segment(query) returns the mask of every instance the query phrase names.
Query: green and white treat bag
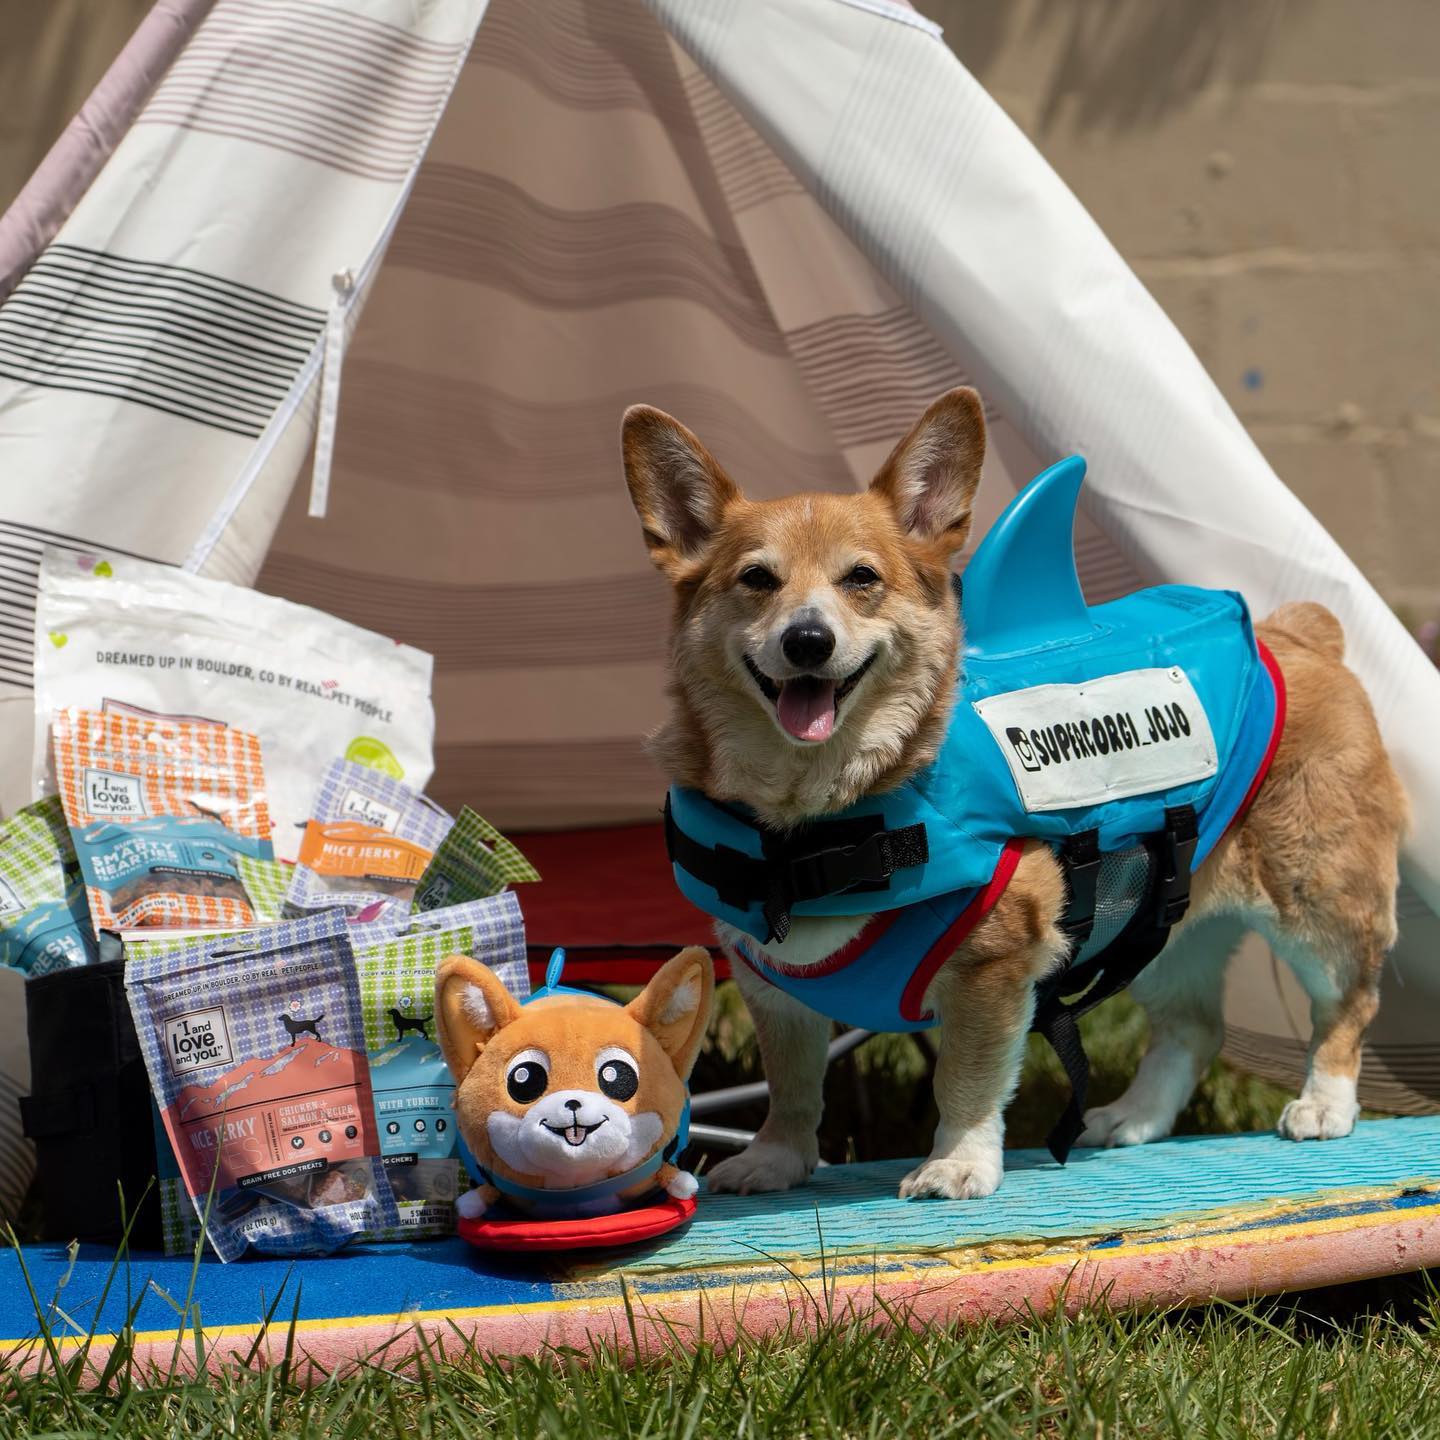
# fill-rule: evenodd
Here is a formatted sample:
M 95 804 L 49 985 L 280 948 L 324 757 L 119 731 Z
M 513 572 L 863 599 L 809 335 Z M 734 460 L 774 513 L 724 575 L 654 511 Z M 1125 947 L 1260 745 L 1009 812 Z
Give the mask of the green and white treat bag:
M 413 902 L 415 912 L 430 911 L 494 895 L 512 884 L 539 881 L 540 874 L 513 843 L 469 806 L 463 807 L 450 830 L 440 843 L 417 886 Z
M 284 916 L 285 899 L 293 867 L 278 860 L 239 855 L 234 858 L 240 879 L 250 900 L 257 921 L 264 924 L 278 923 Z
M 51 796 L 19 810 L 0 824 L 0 963 L 34 977 L 59 969 L 95 962 L 97 953 L 83 880 L 59 797 Z
M 434 973 L 444 958 L 463 953 L 486 964 L 519 1000 L 529 995 L 523 916 L 513 891 L 409 917 L 404 930 L 370 941 L 366 926 L 351 927 L 383 1162 L 400 1212 L 397 1228 L 362 1237 L 373 1240 L 408 1240 L 453 1234 L 455 1224 L 454 1201 L 470 1185 L 459 1157 L 454 1110 L 454 1083 L 440 1050 L 434 1024 Z

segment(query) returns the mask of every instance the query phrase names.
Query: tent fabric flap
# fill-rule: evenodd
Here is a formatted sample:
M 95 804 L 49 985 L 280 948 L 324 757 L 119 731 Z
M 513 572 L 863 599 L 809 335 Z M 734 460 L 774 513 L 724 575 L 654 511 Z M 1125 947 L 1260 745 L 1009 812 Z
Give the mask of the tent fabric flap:
M 0 439 L 8 474 L 32 477 L 26 486 L 8 486 L 0 529 L 0 551 L 32 596 L 39 549 L 46 542 L 74 549 L 110 549 L 174 563 L 185 561 L 220 507 L 311 383 L 336 271 L 373 274 L 388 226 L 399 208 L 480 20 L 482 0 L 355 0 L 341 6 L 283 0 L 219 0 L 171 65 L 96 179 L 0 308 Z M 0 636 L 0 694 L 28 689 L 30 662 L 27 634 Z

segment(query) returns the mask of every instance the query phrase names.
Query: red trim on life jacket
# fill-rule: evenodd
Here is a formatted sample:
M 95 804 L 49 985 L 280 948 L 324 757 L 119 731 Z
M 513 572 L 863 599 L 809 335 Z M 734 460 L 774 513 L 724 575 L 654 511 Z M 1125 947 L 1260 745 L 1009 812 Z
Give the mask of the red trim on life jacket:
M 1257 638 L 1257 651 L 1271 679 L 1275 693 L 1275 716 L 1270 739 L 1259 767 L 1244 798 L 1227 825 L 1224 834 L 1228 835 L 1249 809 L 1269 771 L 1283 735 L 1287 711 L 1287 691 L 1283 673 L 1271 651 Z
M 849 965 L 885 934 L 898 919 L 901 912 L 897 909 L 877 913 L 868 919 L 856 936 L 838 951 L 813 965 L 796 965 L 778 961 L 765 952 L 759 960 L 749 954 L 743 943 L 737 943 L 734 948 L 748 966 L 763 978 L 769 978 L 765 973 L 766 968 L 787 978 L 811 979 L 833 974 Z
M 909 1023 L 918 1023 L 934 1018 L 931 1011 L 920 1012 L 924 995 L 935 975 L 946 960 L 952 957 L 960 944 L 998 901 L 1015 873 L 1024 843 L 1023 839 L 1013 838 L 1007 841 L 990 880 L 932 945 L 918 965 L 902 994 L 899 1007 L 902 1018 Z

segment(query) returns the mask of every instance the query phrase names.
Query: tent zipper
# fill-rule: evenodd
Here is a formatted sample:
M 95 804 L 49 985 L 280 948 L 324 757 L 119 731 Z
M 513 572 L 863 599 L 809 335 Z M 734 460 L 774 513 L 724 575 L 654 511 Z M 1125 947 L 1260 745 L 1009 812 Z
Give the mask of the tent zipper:
M 332 278 L 333 294 L 326 323 L 321 364 L 320 396 L 308 511 L 309 518 L 323 518 L 327 511 L 334 446 L 338 417 L 341 372 L 348 335 L 349 312 L 356 290 L 355 276 L 350 269 L 338 271 Z

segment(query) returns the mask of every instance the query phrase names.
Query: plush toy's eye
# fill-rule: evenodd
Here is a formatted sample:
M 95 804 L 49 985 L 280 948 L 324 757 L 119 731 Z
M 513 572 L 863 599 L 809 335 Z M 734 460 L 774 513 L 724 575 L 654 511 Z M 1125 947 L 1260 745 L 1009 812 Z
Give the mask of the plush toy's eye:
M 637 1093 L 639 1081 L 638 1072 L 631 1058 L 622 1052 L 612 1052 L 601 1055 L 597 1067 L 597 1078 L 600 1090 L 610 1099 L 621 1102 L 628 1100 Z
M 549 1077 L 543 1058 L 534 1052 L 527 1052 L 516 1058 L 507 1074 L 507 1090 L 511 1098 L 518 1103 L 527 1104 L 539 1098 L 547 1088 Z

